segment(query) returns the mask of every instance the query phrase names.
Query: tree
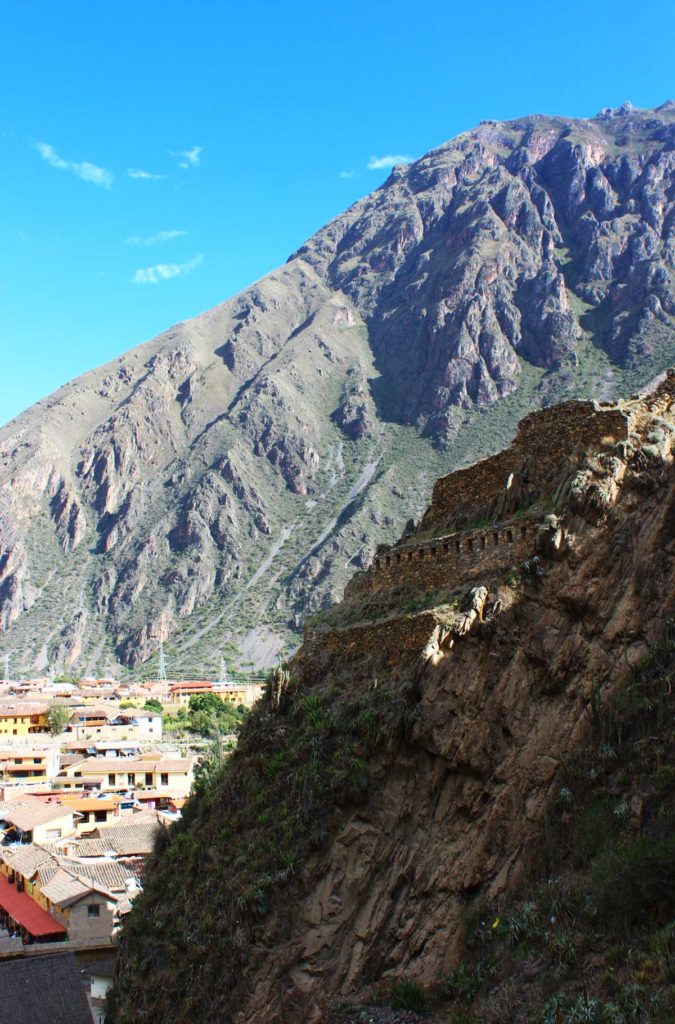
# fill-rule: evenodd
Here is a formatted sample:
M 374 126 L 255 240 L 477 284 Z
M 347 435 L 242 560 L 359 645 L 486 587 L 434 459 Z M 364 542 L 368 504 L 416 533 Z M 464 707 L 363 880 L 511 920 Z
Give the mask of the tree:
M 190 730 L 206 737 L 214 736 L 219 734 L 219 724 L 217 716 L 204 711 L 194 711 L 190 717 Z
M 197 712 L 205 712 L 208 714 L 212 714 L 220 715 L 223 707 L 223 703 L 215 693 L 204 693 L 202 694 L 194 695 L 189 698 L 189 710 L 191 715 Z
M 213 736 L 216 732 L 227 733 L 235 732 L 241 724 L 245 712 L 245 708 L 235 708 L 231 703 L 221 700 L 215 693 L 192 695 L 189 701 L 190 730 L 205 736 Z
M 55 736 L 60 735 L 65 729 L 70 720 L 70 713 L 67 706 L 58 704 L 54 704 L 49 708 L 48 715 L 48 723 L 50 735 Z
M 215 733 L 207 751 L 198 760 L 194 770 L 194 789 L 196 793 L 204 791 L 216 782 L 224 762 L 224 749 L 222 739 L 219 733 Z
M 142 710 L 154 711 L 160 714 L 164 713 L 164 708 L 160 701 L 155 698 L 150 697 L 146 700 Z

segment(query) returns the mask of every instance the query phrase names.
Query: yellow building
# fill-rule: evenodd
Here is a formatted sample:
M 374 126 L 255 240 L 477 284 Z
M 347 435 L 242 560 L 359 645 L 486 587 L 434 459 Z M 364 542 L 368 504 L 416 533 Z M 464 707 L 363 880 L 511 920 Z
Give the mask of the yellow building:
M 266 686 L 262 683 L 222 683 L 215 684 L 213 692 L 222 700 L 235 705 L 241 705 L 247 708 L 252 707 L 263 694 Z
M 63 795 L 62 803 L 76 814 L 75 828 L 78 836 L 93 831 L 101 825 L 118 823 L 120 815 L 120 808 L 121 798 L 114 794 L 106 798 L 100 798 L 70 795 Z
M 13 747 L 0 750 L 0 778 L 4 786 L 21 785 L 47 784 L 58 771 L 58 752 L 55 748 L 39 749 L 20 747 Z
M 58 785 L 63 789 L 82 788 L 88 789 L 95 788 L 108 792 L 122 792 L 146 789 L 155 790 L 175 796 L 188 796 L 194 777 L 194 758 L 179 758 L 155 754 L 137 758 L 104 758 L 90 757 L 66 767 L 57 776 Z
M 34 798 L 6 802 L 0 806 L 0 830 L 8 842 L 31 843 L 40 843 L 50 842 L 75 833 L 75 812 L 59 802 L 42 801 Z
M 135 885 L 135 872 L 121 864 L 108 862 L 88 866 L 56 857 L 40 846 L 32 844 L 0 848 L 0 917 L 7 927 L 19 928 L 24 942 L 30 944 L 36 941 L 51 941 L 66 938 L 72 942 L 85 941 L 90 944 L 112 944 L 117 907 L 122 896 L 129 897 L 128 884 L 130 880 Z
M 45 733 L 49 731 L 48 712 L 48 704 L 34 702 L 1 702 L 0 707 L 0 736 L 25 736 L 36 733 Z

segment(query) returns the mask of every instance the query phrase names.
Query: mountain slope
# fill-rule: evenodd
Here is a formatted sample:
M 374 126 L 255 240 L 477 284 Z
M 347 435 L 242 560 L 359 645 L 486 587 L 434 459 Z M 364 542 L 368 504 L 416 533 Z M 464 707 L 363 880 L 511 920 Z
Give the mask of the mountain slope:
M 301 1024 L 330 1020 L 339 1006 L 403 979 L 431 988 L 452 975 L 455 995 L 462 993 L 457 968 L 469 920 L 496 913 L 543 863 L 559 869 L 569 842 L 578 866 L 592 864 L 595 885 L 585 902 L 580 888 L 562 904 L 566 929 L 581 931 L 590 950 L 618 960 L 595 933 L 607 921 L 632 926 L 626 941 L 638 950 L 642 925 L 665 926 L 675 913 L 672 702 L 675 596 L 675 370 L 650 397 L 607 406 L 571 401 L 525 418 L 513 445 L 502 454 L 439 480 L 419 529 L 380 551 L 372 568 L 349 583 L 344 603 L 310 621 L 297 658 L 271 677 L 266 698 L 253 710 L 231 759 L 188 805 L 184 817 L 159 844 L 124 932 L 111 1024 L 193 1021 L 203 1024 Z M 576 951 L 545 936 L 545 897 L 518 918 L 520 931 L 508 931 L 524 956 L 523 929 L 564 971 L 521 969 L 500 953 L 501 978 L 517 973 L 519 985 L 537 978 L 537 996 L 569 998 L 565 970 Z M 489 998 L 483 1004 L 485 1022 L 544 1020 L 513 1000 L 489 1013 Z M 645 1015 L 567 1017 L 554 1006 L 551 1022 L 646 1020 Z M 597 955 L 583 964 L 588 988 L 609 984 Z M 490 952 L 485 923 L 480 943 Z
M 337 598 L 355 566 L 368 564 L 377 538 L 395 537 L 406 517 L 421 512 L 434 477 L 496 448 L 511 437 L 519 414 L 567 395 L 623 395 L 667 365 L 675 349 L 675 212 L 675 105 L 666 103 L 656 111 L 610 110 L 587 122 L 537 116 L 507 123 L 486 122 L 404 168 L 396 168 L 385 184 L 319 231 L 286 264 L 238 296 L 72 382 L 0 430 L 0 653 L 10 653 L 13 673 L 71 666 L 88 672 L 146 661 L 168 639 L 169 672 L 214 672 L 221 658 L 271 664 L 280 648 L 294 645 L 301 616 Z

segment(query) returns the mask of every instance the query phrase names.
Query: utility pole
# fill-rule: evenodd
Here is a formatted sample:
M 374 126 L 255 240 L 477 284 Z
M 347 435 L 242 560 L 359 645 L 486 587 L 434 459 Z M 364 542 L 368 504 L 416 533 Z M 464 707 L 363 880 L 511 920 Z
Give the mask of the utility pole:
M 225 662 L 224 658 L 221 655 L 220 662 L 219 681 L 221 684 L 225 684 L 228 682 L 227 678 L 227 674 Z
M 158 680 L 161 682 L 167 682 L 166 667 L 166 662 L 163 645 L 163 641 L 160 641 L 159 652 Z

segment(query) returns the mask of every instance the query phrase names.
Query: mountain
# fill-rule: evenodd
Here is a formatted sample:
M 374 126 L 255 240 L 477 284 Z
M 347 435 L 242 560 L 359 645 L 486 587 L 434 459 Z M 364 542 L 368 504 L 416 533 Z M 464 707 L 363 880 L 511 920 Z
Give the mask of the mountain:
M 269 665 L 297 645 L 302 617 L 337 600 L 354 569 L 368 565 L 378 540 L 393 540 L 407 518 L 424 510 L 434 478 L 499 448 L 512 437 L 519 415 L 566 397 L 626 395 L 671 363 L 675 352 L 675 103 L 650 111 L 622 107 L 583 121 L 537 115 L 506 123 L 488 121 L 391 174 L 385 184 L 324 227 L 278 269 L 230 300 L 77 379 L 17 417 L 0 431 L 0 654 L 10 655 L 12 675 L 52 669 L 93 673 L 148 662 L 145 671 L 156 671 L 158 646 L 165 641 L 169 674 L 215 673 L 219 663 Z
M 243 728 L 236 751 L 187 804 L 183 818 L 161 837 L 122 935 L 120 969 L 108 1024 L 299 1024 L 414 1021 L 373 1007 L 373 1002 L 416 1011 L 428 1003 L 432 1020 L 468 1024 L 672 1021 L 675 1010 L 675 748 L 673 732 L 675 649 L 675 370 L 648 397 L 609 404 L 571 401 L 526 416 L 508 450 L 439 480 L 421 523 L 392 546 L 382 546 L 371 568 L 351 580 L 342 603 L 310 620 L 298 656 L 276 673 Z

